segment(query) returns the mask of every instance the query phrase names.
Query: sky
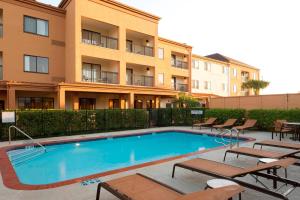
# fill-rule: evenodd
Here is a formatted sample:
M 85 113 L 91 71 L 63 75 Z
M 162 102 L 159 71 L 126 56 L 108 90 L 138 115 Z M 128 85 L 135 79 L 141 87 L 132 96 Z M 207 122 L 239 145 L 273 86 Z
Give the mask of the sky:
M 193 46 L 193 53 L 198 54 L 203 56 L 214 53 L 219 53 L 241 61 L 261 69 L 261 79 L 271 82 L 269 87 L 262 91 L 263 94 L 283 93 L 293 93 L 300 92 L 300 11 L 300 0 L 194 0 L 118 0 L 121 2 L 153 14 L 162 18 L 159 24 L 159 35 L 163 37 Z M 57 5 L 61 0 L 38 0 L 48 4 Z

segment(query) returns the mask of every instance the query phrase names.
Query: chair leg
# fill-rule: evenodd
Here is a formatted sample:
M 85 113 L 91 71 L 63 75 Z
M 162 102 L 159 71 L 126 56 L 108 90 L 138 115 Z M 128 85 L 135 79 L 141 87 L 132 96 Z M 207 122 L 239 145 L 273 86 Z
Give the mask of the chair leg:
M 272 130 L 272 141 L 274 138 L 274 132 Z
M 99 200 L 100 198 L 101 187 L 101 183 L 99 183 L 97 189 L 96 200 Z
M 224 155 L 223 162 L 225 162 L 227 154 L 227 150 Z
M 175 169 L 176 165 L 173 166 L 172 174 L 172 178 L 174 178 L 175 174 Z

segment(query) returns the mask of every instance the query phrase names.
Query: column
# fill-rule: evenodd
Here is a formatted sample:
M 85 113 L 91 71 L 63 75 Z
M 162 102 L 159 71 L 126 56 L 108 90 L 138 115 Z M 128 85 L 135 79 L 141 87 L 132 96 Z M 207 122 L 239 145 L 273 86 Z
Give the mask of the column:
M 134 107 L 134 93 L 132 92 L 130 93 L 129 94 L 129 106 L 128 104 L 129 108 L 133 109 Z
M 78 93 L 73 93 L 72 97 L 73 109 L 74 110 L 79 110 L 79 100 Z
M 156 96 L 155 99 L 155 108 L 160 108 L 160 96 Z
M 16 109 L 16 96 L 15 94 L 16 92 L 14 88 L 9 88 L 7 92 L 7 97 L 8 107 L 7 105 L 8 109 Z
M 65 89 L 59 88 L 57 95 L 58 95 L 57 97 L 57 101 L 58 109 L 65 109 Z
M 122 109 L 126 109 L 126 100 L 124 95 L 120 95 L 120 108 Z

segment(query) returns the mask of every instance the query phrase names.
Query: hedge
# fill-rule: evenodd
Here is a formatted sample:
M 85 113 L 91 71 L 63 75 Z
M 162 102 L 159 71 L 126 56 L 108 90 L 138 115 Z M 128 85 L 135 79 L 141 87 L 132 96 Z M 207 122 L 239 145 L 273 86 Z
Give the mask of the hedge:
M 232 118 L 238 119 L 238 122 L 236 123 L 240 124 L 243 122 L 246 116 L 246 110 L 244 109 L 207 109 L 205 112 L 205 117 L 207 118 L 212 117 L 216 117 L 219 124 L 220 123 L 224 123 L 227 119 Z
M 271 130 L 273 126 L 274 121 L 278 119 L 284 119 L 291 122 L 300 122 L 300 109 L 281 110 L 277 109 L 268 109 L 270 110 L 264 109 L 256 109 L 254 110 L 249 110 L 247 116 L 249 118 L 258 120 L 257 121 L 257 127 L 262 130 Z
M 23 130 L 34 138 L 49 137 L 68 135 L 92 133 L 97 132 L 121 130 L 126 130 L 142 128 L 147 128 L 150 126 L 169 126 L 173 125 L 177 126 L 192 125 L 193 121 L 200 117 L 191 115 L 191 109 L 180 109 L 174 108 L 172 109 L 156 109 L 152 110 L 138 109 L 128 109 L 124 110 L 118 109 L 88 110 L 71 111 L 61 110 L 32 110 L 16 111 L 16 126 Z M 0 122 L 0 140 L 8 140 L 8 125 L 2 124 Z M 22 134 L 15 132 L 11 135 L 13 139 L 23 139 L 24 137 Z
M 164 109 L 155 109 L 151 110 L 139 109 L 129 109 L 125 110 L 117 109 L 67 111 L 63 110 L 34 110 L 16 111 L 16 126 L 20 128 L 35 138 L 79 134 L 84 134 L 98 132 L 121 130 L 126 130 L 151 127 L 155 126 L 159 127 L 168 126 L 191 126 L 195 120 L 202 120 L 203 118 L 216 117 L 218 118 L 218 123 L 222 123 L 230 118 L 237 118 L 240 125 L 245 119 L 249 118 L 258 120 L 257 127 L 261 130 L 271 130 L 273 123 L 276 119 L 285 119 L 288 121 L 300 122 L 300 109 L 282 110 L 251 110 L 247 111 L 243 109 L 208 109 L 204 110 L 203 108 L 166 108 Z M 9 125 L 0 123 L 0 140 L 8 140 L 8 129 Z M 190 110 L 203 110 L 204 115 L 192 115 Z M 14 133 L 12 135 L 13 139 L 20 139 L 24 138 L 22 134 Z

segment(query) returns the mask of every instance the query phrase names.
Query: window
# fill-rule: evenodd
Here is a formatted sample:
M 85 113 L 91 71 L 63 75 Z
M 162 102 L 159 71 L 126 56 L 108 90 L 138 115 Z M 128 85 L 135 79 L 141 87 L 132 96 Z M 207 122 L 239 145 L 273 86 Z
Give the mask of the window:
M 96 107 L 96 99 L 94 98 L 79 98 L 79 109 L 82 110 L 94 110 Z
M 159 73 L 158 76 L 158 84 L 160 85 L 164 85 L 164 74 L 163 73 Z
M 253 73 L 253 80 L 256 80 L 256 73 Z
M 226 83 L 222 83 L 222 89 L 225 93 L 227 90 L 227 84 Z
M 199 69 L 200 65 L 200 61 L 196 60 L 193 60 L 192 63 L 193 66 L 191 66 L 195 69 Z
M 211 82 L 209 81 L 204 81 L 204 89 L 209 90 L 211 90 Z
M 18 108 L 21 109 L 54 109 L 54 98 L 42 97 L 19 97 L 18 100 Z
M 120 100 L 118 99 L 109 99 L 109 109 L 120 109 Z
M 222 68 L 223 74 L 226 74 L 227 76 L 228 72 L 228 67 L 227 66 L 223 66 Z
M 82 74 L 82 81 L 95 82 L 99 82 L 97 81 L 101 80 L 101 65 L 97 64 L 83 63 Z
M 197 89 L 199 89 L 199 80 L 192 80 L 192 88 Z
M 49 34 L 49 24 L 47 20 L 39 19 L 33 17 L 25 16 L 24 17 L 24 32 L 31 33 L 44 36 L 48 36 Z
M 25 55 L 24 58 L 24 71 L 26 72 L 41 73 L 48 74 L 49 62 L 48 58 L 44 57 L 33 56 Z
M 235 68 L 233 68 L 233 76 L 236 77 L 237 77 L 237 69 Z
M 86 30 L 82 30 L 82 41 L 83 43 L 95 45 L 100 46 L 101 42 L 101 34 L 96 32 Z
M 236 93 L 237 93 L 237 87 L 235 83 L 233 86 L 233 92 Z
M 204 65 L 204 70 L 207 71 L 211 71 L 211 63 L 205 62 Z
M 162 48 L 158 48 L 158 58 L 160 59 L 164 59 L 164 49 Z

